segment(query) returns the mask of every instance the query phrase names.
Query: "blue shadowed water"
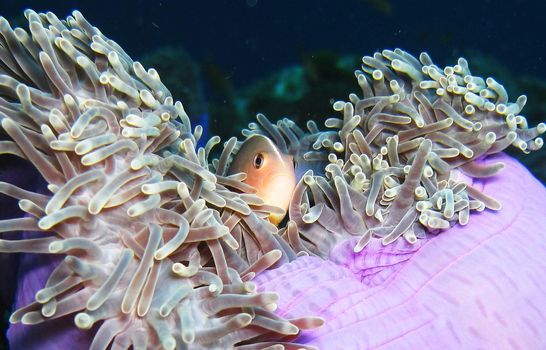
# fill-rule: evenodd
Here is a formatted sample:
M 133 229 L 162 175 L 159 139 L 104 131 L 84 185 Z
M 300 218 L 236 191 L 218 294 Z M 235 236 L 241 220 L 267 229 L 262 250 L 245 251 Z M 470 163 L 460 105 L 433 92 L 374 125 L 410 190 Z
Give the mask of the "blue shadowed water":
M 203 127 L 203 133 L 197 144 L 198 147 L 204 147 L 207 141 L 210 137 L 209 126 L 209 115 L 206 113 L 201 113 L 203 114 L 198 114 L 196 117 L 192 118 L 192 122 Z

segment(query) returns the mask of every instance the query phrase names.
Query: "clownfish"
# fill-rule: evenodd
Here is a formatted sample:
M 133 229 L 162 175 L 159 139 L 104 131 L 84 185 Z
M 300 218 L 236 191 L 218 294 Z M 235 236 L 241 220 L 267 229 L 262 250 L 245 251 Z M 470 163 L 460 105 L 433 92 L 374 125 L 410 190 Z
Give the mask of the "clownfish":
M 243 182 L 255 188 L 257 196 L 261 198 L 265 204 L 281 208 L 285 212 L 282 214 L 270 214 L 269 219 L 274 225 L 278 225 L 282 221 L 285 216 L 297 182 L 293 156 L 291 155 L 282 153 L 272 140 L 263 135 L 255 134 L 244 141 L 229 167 L 227 174 L 246 173 L 247 177 Z

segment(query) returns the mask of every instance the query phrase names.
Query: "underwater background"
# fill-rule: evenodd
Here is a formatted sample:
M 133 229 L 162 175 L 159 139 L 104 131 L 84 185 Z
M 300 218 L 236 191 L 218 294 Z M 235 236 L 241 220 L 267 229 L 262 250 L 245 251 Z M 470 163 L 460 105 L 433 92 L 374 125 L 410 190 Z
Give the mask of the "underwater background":
M 494 77 L 505 86 L 512 100 L 523 93 L 529 97 L 524 113 L 532 126 L 546 119 L 546 59 L 545 22 L 546 4 L 541 1 L 473 1 L 462 0 L 455 2 L 377 0 L 315 1 L 272 0 L 158 1 L 35 1 L 1 0 L 0 14 L 15 26 L 27 24 L 22 12 L 28 7 L 40 12 L 51 11 L 62 19 L 75 9 L 80 10 L 90 22 L 125 49 L 130 56 L 143 62 L 144 66 L 156 68 L 176 99 L 181 100 L 194 122 L 204 125 L 208 136 L 219 135 L 224 140 L 232 136 L 240 136 L 240 131 L 260 112 L 274 120 L 287 116 L 302 124 L 310 118 L 320 122 L 332 115 L 332 103 L 359 89 L 353 72 L 363 55 L 370 55 L 379 50 L 401 48 L 415 55 L 425 50 L 441 66 L 455 63 L 458 57 L 467 57 L 473 74 Z M 0 349 L 8 348 L 4 336 L 14 290 L 0 285 L 1 338 Z M 542 182 L 546 182 L 546 151 L 542 150 L 526 156 L 523 161 Z M 1 218 L 14 217 L 2 209 Z M 6 163 L 0 165 L 0 172 L 6 172 Z M 15 277 L 16 271 L 2 271 Z

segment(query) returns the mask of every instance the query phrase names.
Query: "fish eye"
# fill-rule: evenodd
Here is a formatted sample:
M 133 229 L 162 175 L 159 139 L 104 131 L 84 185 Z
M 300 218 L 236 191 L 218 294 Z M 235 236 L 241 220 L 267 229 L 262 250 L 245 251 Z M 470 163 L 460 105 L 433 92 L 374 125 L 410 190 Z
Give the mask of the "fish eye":
M 254 168 L 259 169 L 264 165 L 264 157 L 262 153 L 259 153 L 255 155 L 253 163 Z

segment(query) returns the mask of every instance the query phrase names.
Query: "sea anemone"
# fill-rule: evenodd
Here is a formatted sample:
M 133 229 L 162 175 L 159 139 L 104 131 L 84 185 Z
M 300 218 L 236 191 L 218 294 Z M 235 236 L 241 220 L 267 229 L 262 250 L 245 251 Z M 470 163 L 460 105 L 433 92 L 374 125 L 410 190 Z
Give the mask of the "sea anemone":
M 496 175 L 503 167 L 502 162 L 482 162 L 486 155 L 497 153 L 512 144 L 525 152 L 541 148 L 544 123 L 530 129 L 520 113 L 526 97 L 509 104 L 506 90 L 494 80 L 471 76 L 466 60 L 440 70 L 425 53 L 417 59 L 402 50 L 386 51 L 363 59 L 363 70 L 355 72 L 363 93 L 332 105 L 343 117 L 327 119 L 325 132 L 311 121 L 305 131 L 286 118 L 274 125 L 261 114 L 243 135 L 269 135 L 283 153 L 293 154 L 299 179 L 290 205 L 288 223 L 279 229 L 266 220 L 280 210 L 265 203 L 245 181 L 245 174 L 228 174 L 227 169 L 240 144 L 235 137 L 225 143 L 219 159 L 209 160 L 211 151 L 221 140 L 213 136 L 202 149 L 196 146 L 203 132 L 200 126 L 193 128 L 181 103 L 175 102 L 154 69 L 146 70 L 76 12 L 62 22 L 54 14 L 26 11 L 30 34 L 0 18 L 0 115 L 2 128 L 11 139 L 0 143 L 0 153 L 15 155 L 29 161 L 47 182 L 47 193 L 29 191 L 8 183 L 0 183 L 0 192 L 17 199 L 25 217 L 0 221 L 0 252 L 58 254 L 63 256 L 33 300 L 13 313 L 9 321 L 30 326 L 73 315 L 75 326 L 95 332 L 89 346 L 94 349 L 217 348 L 311 348 L 301 331 L 321 327 L 323 318 L 305 316 L 316 312 L 329 319 L 327 348 L 334 348 L 336 319 L 344 336 L 358 334 L 353 326 L 383 307 L 389 307 L 412 294 L 411 282 L 422 282 L 417 291 L 433 285 L 429 277 L 412 280 L 396 272 L 403 266 L 422 271 L 419 256 L 431 256 L 426 262 L 438 275 L 489 238 L 485 229 L 467 248 L 459 246 L 454 258 L 446 252 L 447 265 L 435 264 L 445 235 L 430 236 L 468 223 L 471 210 L 500 209 L 500 203 L 472 182 Z M 414 321 L 396 317 L 412 314 L 405 309 L 379 325 L 405 320 L 394 328 L 385 327 L 383 333 L 370 326 L 378 335 L 428 323 L 431 310 L 421 303 Z M 312 296 L 313 285 L 320 281 L 318 288 L 340 277 L 350 279 L 350 297 L 339 295 L 341 288 L 324 288 L 318 296 Z M 370 295 L 360 289 L 377 286 L 391 279 L 401 293 Z M 19 231 L 35 231 L 31 238 L 3 239 Z M 280 314 L 272 312 L 280 301 L 271 286 L 286 297 Z M 382 345 L 371 336 L 350 344 Z M 299 284 L 294 270 L 310 272 Z M 512 260 L 525 265 L 528 261 L 523 258 Z M 450 303 L 449 295 L 437 293 Z M 453 325 L 441 323 L 444 331 Z M 367 253 L 378 259 L 367 261 Z M 344 338 L 337 346 L 348 345 Z
M 342 118 L 328 118 L 324 124 L 333 131 L 319 131 L 313 121 L 307 124 L 309 131 L 304 131 L 288 119 L 281 120 L 275 125 L 261 114 L 244 134 L 248 136 L 256 133 L 268 135 L 276 141 L 282 151 L 293 154 L 297 165 L 302 164 L 301 168 L 315 170 L 303 174 L 295 190 L 289 212 L 290 220 L 283 235 L 295 250 L 326 257 L 335 245 L 354 236 L 360 236 L 354 252 L 360 252 L 373 237 L 380 237 L 385 245 L 402 237 L 412 244 L 429 233 L 441 233 L 457 223 L 467 225 L 471 211 L 500 210 L 501 203 L 472 186 L 469 179 L 492 177 L 504 168 L 502 162 L 486 165 L 479 160 L 485 156 L 497 153 L 512 145 L 527 153 L 542 148 L 543 140 L 538 136 L 546 131 L 544 122 L 533 128 L 528 127 L 526 118 L 519 114 L 527 101 L 523 94 L 510 104 L 505 88 L 492 78 L 485 79 L 471 75 L 466 59 L 460 58 L 456 65 L 440 69 L 425 52 L 417 59 L 403 50 L 383 50 L 372 57 L 363 57 L 362 70 L 354 71 L 362 91 L 362 99 L 355 94 L 349 95 L 349 102 L 338 101 L 333 104 L 334 110 L 342 113 Z
M 213 167 L 209 166 L 209 151 L 219 141 L 213 137 L 204 148 L 195 149 L 202 132 L 200 125 L 193 129 L 181 103 L 174 101 L 154 69 L 145 70 L 141 64 L 132 60 L 117 44 L 88 23 L 78 11 L 62 22 L 53 13 L 39 14 L 29 10 L 24 13 L 29 22 L 30 33 L 20 28 L 12 29 L 4 18 L 0 18 L 0 115 L 2 128 L 12 140 L 0 142 L 0 153 L 17 155 L 29 161 L 47 182 L 47 194 L 35 193 L 8 183 L 0 183 L 0 192 L 17 199 L 26 216 L 0 221 L 0 232 L 32 231 L 42 233 L 37 239 L 0 239 L 0 252 L 60 254 L 65 256 L 35 296 L 35 301 L 11 314 L 10 322 L 33 325 L 72 314 L 77 328 L 88 329 L 99 323 L 90 348 L 103 350 L 110 346 L 120 349 L 231 348 L 253 349 L 282 343 L 297 337 L 300 330 L 319 326 L 322 320 L 315 318 L 283 319 L 273 314 L 277 299 L 275 292 L 257 292 L 252 279 L 256 273 L 296 256 L 274 233 L 276 229 L 265 220 L 270 210 L 253 193 L 253 189 L 241 182 L 243 175 L 225 176 L 226 154 Z

